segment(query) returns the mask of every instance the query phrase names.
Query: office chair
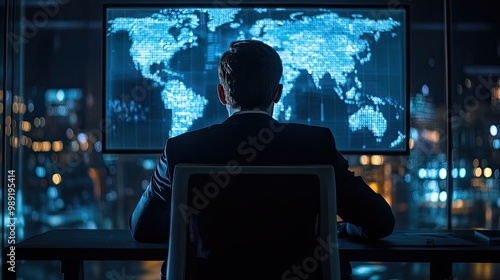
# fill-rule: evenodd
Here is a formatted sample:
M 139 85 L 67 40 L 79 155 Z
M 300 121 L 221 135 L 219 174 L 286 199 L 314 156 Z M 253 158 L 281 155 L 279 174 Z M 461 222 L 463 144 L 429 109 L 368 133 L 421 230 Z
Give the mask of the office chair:
M 170 237 L 167 263 L 167 280 L 202 279 L 306 279 L 314 279 L 331 280 L 340 279 L 339 259 L 337 238 L 335 181 L 333 167 L 328 165 L 276 166 L 249 166 L 180 164 L 175 167 L 172 191 L 172 203 Z

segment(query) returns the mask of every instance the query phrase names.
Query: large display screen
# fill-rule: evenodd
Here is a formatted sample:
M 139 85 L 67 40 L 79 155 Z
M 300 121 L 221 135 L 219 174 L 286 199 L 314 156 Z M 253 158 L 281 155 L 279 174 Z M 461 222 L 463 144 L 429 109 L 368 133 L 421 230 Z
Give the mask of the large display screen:
M 344 153 L 374 154 L 403 153 L 408 152 L 408 121 L 409 115 L 407 82 L 407 10 L 402 8 L 389 10 L 385 7 L 283 6 L 194 7 L 186 6 L 157 7 L 145 6 L 105 6 L 104 89 L 104 111 L 107 119 L 104 146 L 105 152 L 160 152 L 168 138 L 220 122 L 227 118 L 227 111 L 217 98 L 216 89 L 219 82 L 217 71 L 219 59 L 233 41 L 241 39 L 258 39 L 272 46 L 281 56 L 284 70 L 282 80 L 284 87 L 281 101 L 275 105 L 274 118 L 282 122 L 293 122 L 328 127 L 335 136 L 338 149 Z

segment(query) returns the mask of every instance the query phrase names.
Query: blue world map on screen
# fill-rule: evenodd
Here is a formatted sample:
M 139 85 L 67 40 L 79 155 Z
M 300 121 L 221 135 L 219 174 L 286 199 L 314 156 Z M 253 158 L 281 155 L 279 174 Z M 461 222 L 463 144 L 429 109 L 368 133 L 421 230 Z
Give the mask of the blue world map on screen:
M 259 39 L 277 50 L 283 62 L 283 98 L 275 105 L 274 118 L 281 121 L 304 123 L 329 127 L 336 137 L 340 151 L 365 151 L 370 152 L 401 151 L 406 149 L 406 86 L 404 16 L 398 14 L 384 18 L 376 17 L 372 10 L 352 10 L 288 8 L 116 8 L 108 11 L 107 50 L 107 78 L 111 80 L 132 69 L 154 89 L 150 94 L 157 94 L 168 114 L 162 114 L 151 128 L 145 137 L 159 137 L 163 126 L 166 134 L 155 149 L 161 149 L 164 140 L 198 128 L 222 121 L 227 116 L 218 109 L 208 108 L 214 101 L 218 59 L 227 50 L 231 41 L 242 39 Z M 127 100 L 123 98 L 124 87 L 119 91 L 107 80 L 107 115 L 113 122 L 112 128 L 117 130 L 109 136 L 107 146 L 119 148 L 138 148 L 148 141 L 126 142 L 130 130 L 122 127 L 128 123 L 152 123 L 151 111 L 154 103 L 151 99 Z M 117 62 L 126 55 L 131 63 Z

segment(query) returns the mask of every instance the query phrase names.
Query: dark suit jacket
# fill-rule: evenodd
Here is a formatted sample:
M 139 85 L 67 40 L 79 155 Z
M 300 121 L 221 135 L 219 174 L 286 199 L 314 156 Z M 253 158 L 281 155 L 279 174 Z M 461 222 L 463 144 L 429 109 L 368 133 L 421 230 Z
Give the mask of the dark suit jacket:
M 232 116 L 222 123 L 175 137 L 168 140 L 150 183 L 131 216 L 130 223 L 131 232 L 136 240 L 146 242 L 167 240 L 169 235 L 171 184 L 175 165 L 179 163 L 259 164 L 330 164 L 334 166 L 337 191 L 337 213 L 344 221 L 358 226 L 356 234 L 364 238 L 376 239 L 384 237 L 392 233 L 395 221 L 390 207 L 381 195 L 376 193 L 359 177 L 349 170 L 348 162 L 336 148 L 334 137 L 329 129 L 325 128 L 298 124 L 279 123 L 267 114 L 259 113 L 240 113 Z

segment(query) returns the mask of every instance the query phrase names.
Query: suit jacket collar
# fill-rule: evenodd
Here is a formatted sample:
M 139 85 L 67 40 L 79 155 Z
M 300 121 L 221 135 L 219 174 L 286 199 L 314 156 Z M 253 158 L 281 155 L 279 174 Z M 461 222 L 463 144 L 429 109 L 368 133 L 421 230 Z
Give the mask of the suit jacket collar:
M 269 123 L 269 122 L 274 120 L 270 115 L 262 113 L 243 113 L 241 114 L 234 114 L 228 118 L 222 123 L 225 124 L 238 124 L 249 123 L 264 122 Z

